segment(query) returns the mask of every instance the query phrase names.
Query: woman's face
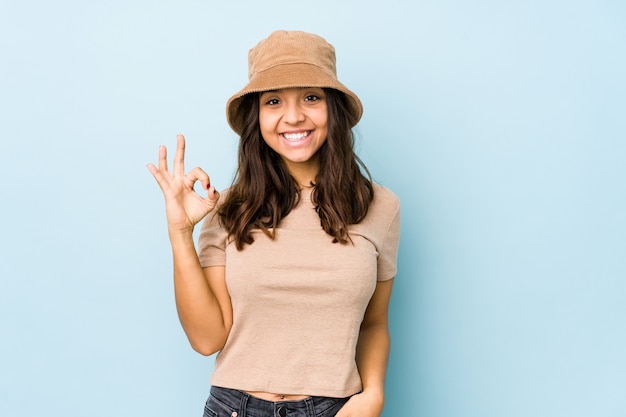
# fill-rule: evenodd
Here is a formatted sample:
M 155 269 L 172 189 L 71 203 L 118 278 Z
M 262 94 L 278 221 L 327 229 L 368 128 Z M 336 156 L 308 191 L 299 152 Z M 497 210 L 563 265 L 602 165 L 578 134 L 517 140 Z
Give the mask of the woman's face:
M 281 156 L 291 173 L 306 171 L 317 173 L 318 164 L 317 153 L 327 138 L 327 123 L 328 115 L 326 97 L 324 90 L 320 88 L 291 88 L 279 90 L 260 93 L 259 119 L 261 134 L 266 143 Z

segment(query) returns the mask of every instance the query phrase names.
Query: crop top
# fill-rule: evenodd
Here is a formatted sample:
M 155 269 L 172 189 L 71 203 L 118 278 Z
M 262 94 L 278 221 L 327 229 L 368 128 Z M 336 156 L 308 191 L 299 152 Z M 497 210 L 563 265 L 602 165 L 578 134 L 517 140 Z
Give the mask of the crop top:
M 219 223 L 217 215 L 210 214 L 204 221 L 199 238 L 198 252 L 201 266 L 225 266 L 225 278 L 233 309 L 233 324 L 223 349 L 217 353 L 211 385 L 241 390 L 316 396 L 345 397 L 359 392 L 362 388 L 355 357 L 360 326 L 377 282 L 395 278 L 400 224 L 399 199 L 389 190 L 374 183 L 374 198 L 364 219 L 348 229 L 353 243 L 332 243 L 333 238 L 322 230 L 319 217 L 311 201 L 311 189 L 302 189 L 300 203 L 280 222 L 273 241 L 260 230 L 252 230 L 254 241 L 239 252 Z

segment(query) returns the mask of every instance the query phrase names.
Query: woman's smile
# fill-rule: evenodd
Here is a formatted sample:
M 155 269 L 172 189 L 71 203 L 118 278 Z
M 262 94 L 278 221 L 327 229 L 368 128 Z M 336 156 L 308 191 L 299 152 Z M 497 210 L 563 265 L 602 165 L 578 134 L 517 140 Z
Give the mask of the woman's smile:
M 309 131 L 297 132 L 285 132 L 280 134 L 283 138 L 289 142 L 294 143 L 301 142 L 308 138 L 309 138 L 310 135 L 312 131 L 308 130 Z

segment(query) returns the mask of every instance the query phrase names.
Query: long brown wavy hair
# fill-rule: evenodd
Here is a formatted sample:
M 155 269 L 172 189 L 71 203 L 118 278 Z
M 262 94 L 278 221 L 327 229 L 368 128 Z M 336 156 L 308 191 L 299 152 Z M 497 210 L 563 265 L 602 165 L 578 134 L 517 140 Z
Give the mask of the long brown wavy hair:
M 300 189 L 279 154 L 270 148 L 262 138 L 259 122 L 259 93 L 244 96 L 240 110 L 245 116 L 245 126 L 240 139 L 238 155 L 238 168 L 232 185 L 218 213 L 222 225 L 234 239 L 237 250 L 242 250 L 245 245 L 253 243 L 252 230 L 259 229 L 271 238 L 275 238 L 275 229 L 300 200 Z M 320 168 L 315 180 L 312 201 L 320 218 L 320 223 L 325 232 L 334 238 L 333 242 L 347 243 L 351 241 L 348 231 L 348 225 L 359 223 L 366 215 L 374 194 L 371 177 L 365 165 L 354 152 L 354 137 L 351 128 L 355 123 L 347 107 L 346 99 L 342 93 L 333 89 L 325 89 L 328 112 L 328 138 L 319 150 Z

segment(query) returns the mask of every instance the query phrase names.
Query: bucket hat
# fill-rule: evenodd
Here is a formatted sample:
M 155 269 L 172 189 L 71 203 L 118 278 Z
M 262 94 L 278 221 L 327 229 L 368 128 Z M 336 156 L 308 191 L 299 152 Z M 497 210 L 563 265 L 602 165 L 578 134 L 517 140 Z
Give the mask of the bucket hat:
M 275 31 L 248 52 L 248 83 L 245 87 L 230 98 L 227 103 L 227 119 L 230 126 L 237 134 L 241 135 L 245 118 L 241 106 L 244 96 L 251 93 L 298 87 L 308 87 L 331 88 L 341 92 L 347 97 L 348 109 L 353 117 L 354 125 L 359 121 L 363 112 L 363 108 L 358 96 L 337 80 L 336 71 L 336 59 L 334 47 L 320 36 L 300 31 Z

